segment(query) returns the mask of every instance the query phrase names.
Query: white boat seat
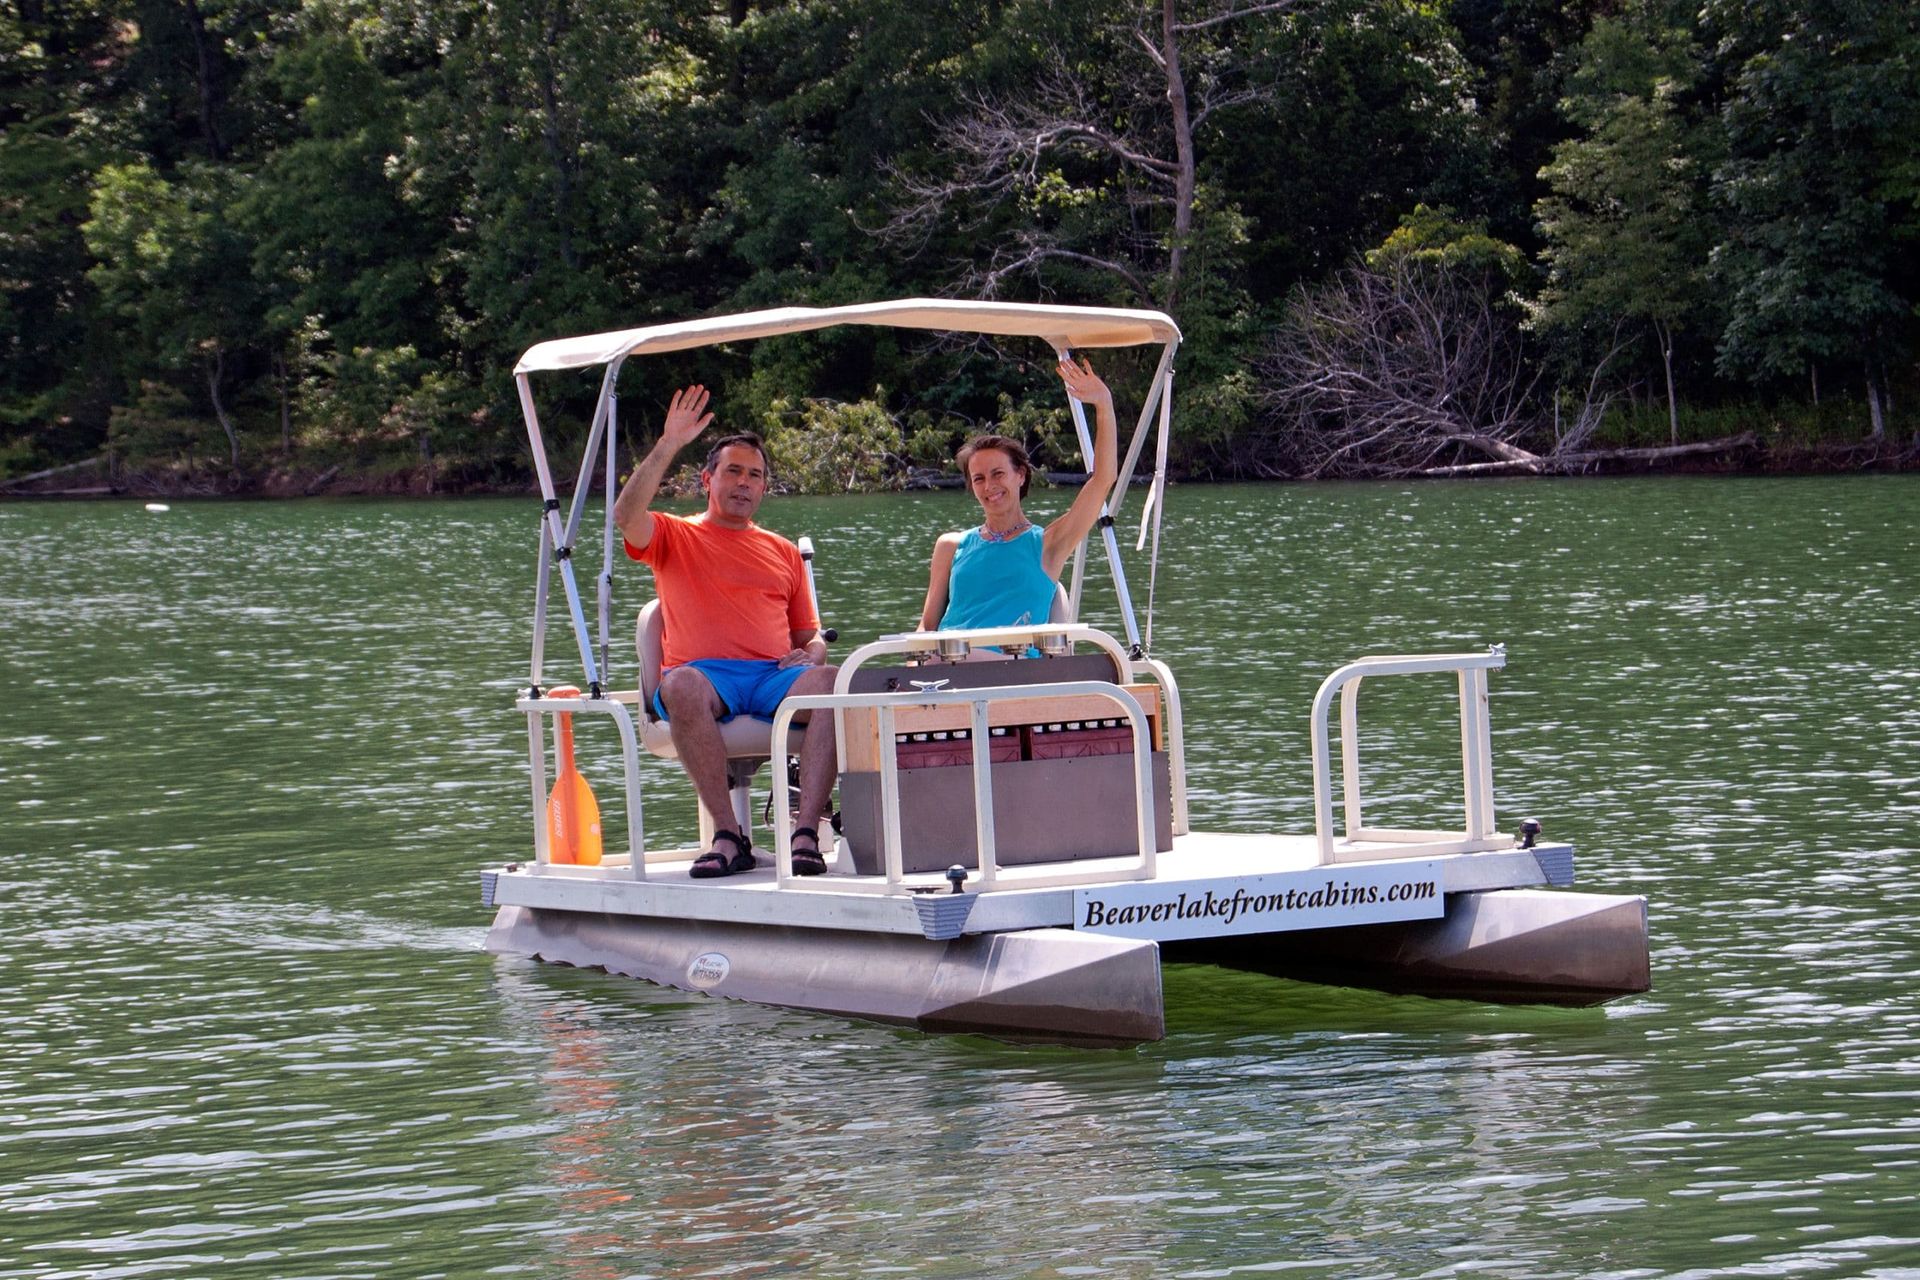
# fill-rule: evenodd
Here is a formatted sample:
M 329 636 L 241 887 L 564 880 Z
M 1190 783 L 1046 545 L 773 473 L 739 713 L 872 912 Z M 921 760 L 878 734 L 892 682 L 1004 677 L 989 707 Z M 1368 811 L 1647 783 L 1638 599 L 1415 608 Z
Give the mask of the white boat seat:
M 733 813 L 733 825 L 751 836 L 753 829 L 752 779 L 761 766 L 771 759 L 771 724 L 748 716 L 739 716 L 718 726 L 727 757 L 727 781 Z M 668 722 L 657 715 L 652 704 L 661 676 L 663 623 L 657 598 L 641 608 L 636 623 L 636 645 L 639 672 L 638 685 L 641 707 L 639 726 L 641 743 L 652 755 L 665 759 L 677 759 Z M 704 848 L 712 845 L 716 821 L 703 804 L 699 806 L 699 843 Z M 784 756 L 798 755 L 806 726 L 796 724 L 790 729 Z M 784 790 L 786 783 L 784 763 L 773 784 L 777 792 Z
M 668 723 L 657 715 L 652 702 L 661 677 L 663 624 L 657 599 L 648 602 L 638 613 L 636 633 L 641 709 L 640 733 L 642 745 L 652 754 L 663 759 L 677 759 Z M 718 726 L 729 759 L 764 761 L 770 758 L 771 725 L 750 716 L 738 716 Z M 789 733 L 786 754 L 798 754 L 806 726 L 794 725 Z

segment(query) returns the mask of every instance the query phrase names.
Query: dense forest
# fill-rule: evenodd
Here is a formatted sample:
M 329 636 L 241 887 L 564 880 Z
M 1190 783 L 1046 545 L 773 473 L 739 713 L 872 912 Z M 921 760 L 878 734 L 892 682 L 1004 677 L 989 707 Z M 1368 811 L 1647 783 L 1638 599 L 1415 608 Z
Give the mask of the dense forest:
M 0 484 L 248 492 L 519 487 L 529 472 L 509 371 L 522 349 L 543 338 L 765 307 L 932 295 L 1164 308 L 1182 325 L 1177 468 L 1194 477 L 1335 476 L 1589 469 L 1611 458 L 1703 456 L 1747 466 L 1817 456 L 1834 465 L 1910 465 L 1920 444 L 1920 16 L 1910 0 L 487 0 L 3 0 L 0 20 Z M 1066 468 L 1068 425 L 1035 353 L 867 331 L 830 331 L 628 370 L 626 434 L 640 444 L 676 380 L 713 384 L 724 423 L 767 432 L 784 475 L 801 487 L 883 486 L 944 462 L 961 434 L 994 422 Z M 1105 369 L 1136 394 L 1148 370 L 1115 353 Z

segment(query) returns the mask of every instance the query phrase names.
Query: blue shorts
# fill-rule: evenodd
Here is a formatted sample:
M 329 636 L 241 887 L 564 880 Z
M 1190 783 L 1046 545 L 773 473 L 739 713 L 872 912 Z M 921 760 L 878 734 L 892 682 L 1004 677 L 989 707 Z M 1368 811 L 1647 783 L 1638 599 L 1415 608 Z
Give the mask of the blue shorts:
M 811 667 L 803 663 L 782 668 L 777 660 L 711 659 L 694 661 L 684 664 L 700 672 L 710 683 L 728 710 L 719 720 L 724 723 L 743 713 L 771 724 L 773 716 L 797 679 Z M 652 706 L 663 721 L 669 718 L 657 689 L 652 699 Z

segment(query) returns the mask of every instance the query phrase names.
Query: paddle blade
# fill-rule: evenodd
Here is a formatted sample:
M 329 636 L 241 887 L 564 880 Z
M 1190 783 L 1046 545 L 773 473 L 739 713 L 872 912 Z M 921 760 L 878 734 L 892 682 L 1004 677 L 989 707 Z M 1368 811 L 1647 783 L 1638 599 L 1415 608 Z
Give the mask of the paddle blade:
M 550 862 L 562 864 L 599 865 L 603 859 L 601 820 L 597 802 L 586 780 L 569 765 L 563 768 L 550 794 L 547 814 Z

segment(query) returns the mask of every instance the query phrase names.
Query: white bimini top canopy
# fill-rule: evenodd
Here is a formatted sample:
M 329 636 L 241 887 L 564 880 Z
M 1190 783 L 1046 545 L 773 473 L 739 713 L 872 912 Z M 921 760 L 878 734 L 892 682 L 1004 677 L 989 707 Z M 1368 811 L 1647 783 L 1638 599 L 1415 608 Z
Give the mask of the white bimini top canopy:
M 1143 660 L 1151 642 L 1152 604 L 1169 439 L 1174 355 L 1182 339 L 1176 323 L 1165 313 L 1147 310 L 918 298 L 824 308 L 788 307 L 551 340 L 530 347 L 513 370 L 543 500 L 530 688 L 541 688 L 548 597 L 553 575 L 560 578 L 590 695 L 598 699 L 608 658 L 612 570 L 615 548 L 611 500 L 605 506 L 602 551 L 603 571 L 598 576 L 598 662 L 571 561 L 598 457 L 607 495 L 616 492 L 616 382 L 628 357 L 674 352 L 848 325 L 1039 339 L 1063 354 L 1069 350 L 1157 345 L 1162 348 L 1111 498 L 1105 504 L 1100 529 L 1132 655 Z M 605 367 L 569 515 L 563 520 L 531 388 L 531 373 Z M 1136 550 L 1152 535 L 1144 644 L 1120 559 L 1113 525 L 1157 416 L 1157 447 Z M 1074 552 L 1068 616 L 1078 618 L 1087 549 L 1085 541 Z M 1068 396 L 1068 407 L 1090 471 L 1094 449 L 1082 406 Z
M 855 325 L 1040 338 L 1059 350 L 1070 348 L 1105 348 L 1178 343 L 1181 334 L 1171 317 L 1157 311 L 939 299 L 910 299 L 828 308 L 789 307 L 546 341 L 527 349 L 515 367 L 515 374 L 606 365 L 633 355 L 657 354 L 846 325 Z

